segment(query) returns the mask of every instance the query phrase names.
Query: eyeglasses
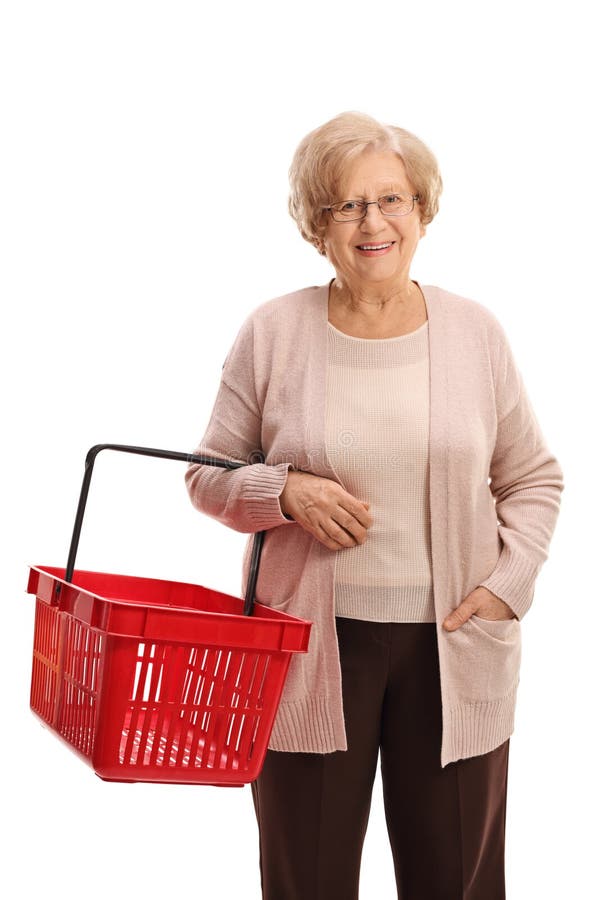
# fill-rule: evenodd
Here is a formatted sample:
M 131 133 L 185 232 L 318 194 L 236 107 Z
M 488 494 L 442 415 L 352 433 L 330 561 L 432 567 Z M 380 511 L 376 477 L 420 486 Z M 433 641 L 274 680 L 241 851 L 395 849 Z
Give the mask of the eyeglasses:
M 366 217 L 368 205 L 377 204 L 383 215 L 390 216 L 404 216 L 410 214 L 413 210 L 415 201 L 419 200 L 419 194 L 404 197 L 398 194 L 388 194 L 374 201 L 349 200 L 333 204 L 322 209 L 330 212 L 334 221 L 339 222 L 357 221 Z

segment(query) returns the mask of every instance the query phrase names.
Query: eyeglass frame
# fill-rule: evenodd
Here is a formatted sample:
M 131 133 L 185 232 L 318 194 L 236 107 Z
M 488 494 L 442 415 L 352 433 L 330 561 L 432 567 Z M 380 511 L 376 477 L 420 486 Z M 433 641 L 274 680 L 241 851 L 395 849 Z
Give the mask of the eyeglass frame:
M 332 220 L 338 224 L 342 224 L 348 222 L 362 221 L 366 217 L 369 205 L 377 204 L 382 215 L 389 217 L 403 217 L 409 215 L 413 212 L 415 203 L 421 199 L 419 194 L 410 195 L 413 202 L 411 210 L 406 213 L 387 213 L 383 211 L 380 205 L 380 201 L 386 197 L 390 196 L 394 193 L 392 192 L 378 198 L 376 201 L 368 201 L 354 200 L 340 201 L 334 205 L 343 204 L 349 202 L 358 202 L 364 205 L 364 210 L 362 216 L 352 219 L 336 220 L 333 214 L 333 210 L 332 206 L 322 207 L 322 211 L 330 211 Z

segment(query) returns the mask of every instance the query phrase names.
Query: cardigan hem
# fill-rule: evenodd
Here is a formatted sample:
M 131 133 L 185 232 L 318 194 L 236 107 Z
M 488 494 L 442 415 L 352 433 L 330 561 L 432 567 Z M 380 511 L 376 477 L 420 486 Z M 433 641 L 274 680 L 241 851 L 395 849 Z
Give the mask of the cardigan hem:
M 486 754 L 506 741 L 514 731 L 514 723 L 517 691 L 519 682 L 519 677 L 513 690 L 505 697 L 492 701 L 466 701 L 449 708 L 444 715 L 444 721 L 441 757 L 441 768 L 460 759 Z
M 485 754 L 495 749 L 507 740 L 514 731 L 514 725 L 518 679 L 512 691 L 504 697 L 491 701 L 464 701 L 443 712 L 444 725 L 441 753 L 441 769 L 457 760 Z M 344 725 L 338 728 L 330 713 L 332 698 L 319 696 L 281 702 L 278 711 L 268 746 L 268 750 L 325 754 L 348 749 Z
M 341 709 L 341 728 L 337 727 L 331 712 L 332 698 L 320 696 L 309 696 L 293 701 L 281 701 L 279 706 L 268 747 L 271 750 L 291 752 L 327 753 L 348 749 Z

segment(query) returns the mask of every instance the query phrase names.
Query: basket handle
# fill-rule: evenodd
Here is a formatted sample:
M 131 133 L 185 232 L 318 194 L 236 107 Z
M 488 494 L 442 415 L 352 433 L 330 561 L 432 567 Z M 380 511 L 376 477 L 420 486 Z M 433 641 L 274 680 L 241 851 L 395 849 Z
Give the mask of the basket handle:
M 230 469 L 240 468 L 247 464 L 203 455 L 195 455 L 181 452 L 150 448 L 116 444 L 100 444 L 92 446 L 86 456 L 84 474 L 75 521 L 64 580 L 68 583 L 72 581 L 81 530 L 96 455 L 103 450 L 111 450 L 147 456 L 215 466 Z M 259 561 L 266 531 L 255 532 L 252 549 L 249 574 L 245 595 L 243 615 L 252 616 Z M 252 454 L 257 457 L 256 462 L 264 462 L 264 456 L 259 450 Z M 60 584 L 56 584 L 56 591 L 60 591 Z

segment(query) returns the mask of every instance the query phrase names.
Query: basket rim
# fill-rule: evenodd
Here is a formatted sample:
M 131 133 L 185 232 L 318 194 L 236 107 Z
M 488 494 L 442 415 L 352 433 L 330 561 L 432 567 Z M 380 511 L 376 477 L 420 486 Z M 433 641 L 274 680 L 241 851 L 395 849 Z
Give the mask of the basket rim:
M 61 569 L 61 567 L 28 564 L 29 569 L 40 573 L 70 588 L 74 588 L 102 602 L 139 609 L 144 605 L 143 601 L 134 601 L 126 599 L 108 597 L 78 585 L 76 581 L 68 582 L 48 570 Z M 168 579 L 161 579 L 144 576 L 126 575 L 102 571 L 76 569 L 73 574 L 75 579 L 78 571 L 90 575 L 114 576 L 115 577 L 135 580 L 142 579 L 161 584 L 176 584 L 182 586 L 206 590 L 243 603 L 242 599 L 231 594 L 191 582 L 179 582 Z M 240 618 L 240 614 L 198 609 L 172 604 L 151 603 L 151 610 L 215 616 L 221 617 L 225 620 Z M 269 616 L 274 620 L 281 619 L 307 625 L 313 625 L 312 621 L 275 609 L 255 600 L 254 605 L 267 613 L 266 620 Z

